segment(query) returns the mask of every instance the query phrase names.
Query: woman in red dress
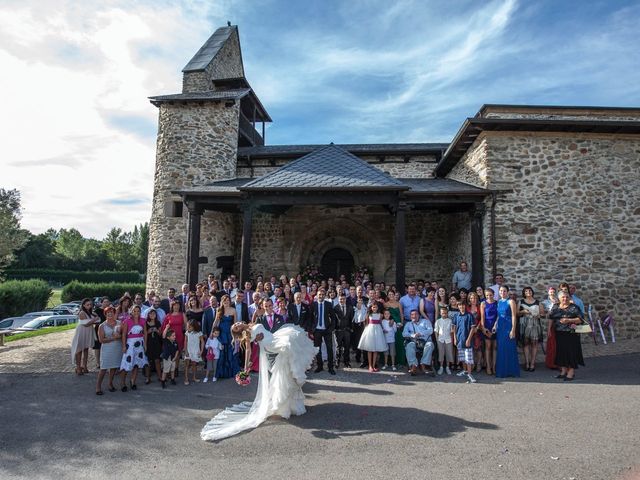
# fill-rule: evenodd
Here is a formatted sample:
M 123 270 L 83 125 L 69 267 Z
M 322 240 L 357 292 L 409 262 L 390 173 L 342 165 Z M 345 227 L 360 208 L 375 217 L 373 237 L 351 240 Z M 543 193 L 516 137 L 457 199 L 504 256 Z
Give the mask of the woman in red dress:
M 186 329 L 187 323 L 186 315 L 180 311 L 180 302 L 175 301 L 170 304 L 170 313 L 165 316 L 161 326 L 161 332 L 164 339 L 168 329 L 172 329 L 175 333 L 179 351 L 182 352 L 184 349 L 185 338 L 184 333 Z M 179 355 L 176 365 L 176 377 L 178 374 L 180 357 Z

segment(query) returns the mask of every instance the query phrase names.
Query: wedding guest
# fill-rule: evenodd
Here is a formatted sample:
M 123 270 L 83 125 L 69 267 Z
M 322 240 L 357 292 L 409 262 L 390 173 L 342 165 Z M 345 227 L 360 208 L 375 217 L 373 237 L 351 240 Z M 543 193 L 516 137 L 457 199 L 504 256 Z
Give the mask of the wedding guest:
M 519 319 L 519 336 L 523 344 L 525 364 L 525 371 L 535 372 L 535 362 L 538 348 L 538 344 L 543 338 L 543 330 L 541 317 L 544 315 L 544 307 L 534 297 L 534 290 L 530 287 L 525 287 L 522 291 L 523 298 L 520 300 L 518 313 Z
M 71 352 L 72 360 L 75 364 L 75 371 L 76 375 L 82 375 L 89 372 L 87 366 L 89 349 L 94 347 L 94 325 L 98 324 L 100 320 L 98 316 L 93 312 L 93 301 L 88 298 L 82 299 L 80 310 L 78 313 L 78 324 L 75 329 L 74 336 L 71 347 Z
M 106 321 L 104 310 L 112 305 L 108 297 L 102 297 L 100 304 L 95 310 L 95 313 L 100 320 L 94 324 L 95 334 L 93 349 L 97 364 L 98 371 L 100 369 L 100 365 L 101 345 L 99 339 L 98 330 L 100 325 Z M 115 314 L 115 308 L 114 311 Z
M 314 340 L 314 346 L 319 348 L 316 358 L 317 366 L 314 373 L 320 373 L 323 369 L 323 364 L 322 355 L 320 348 L 324 342 L 327 352 L 328 370 L 331 375 L 335 375 L 333 352 L 333 331 L 335 327 L 336 318 L 331 302 L 325 299 L 326 293 L 324 289 L 320 289 L 317 294 L 317 298 L 314 302 L 311 309 L 313 317 L 312 329 Z
M 216 378 L 233 378 L 240 370 L 238 354 L 231 331 L 231 327 L 236 321 L 236 310 L 232 307 L 229 295 L 226 294 L 221 297 L 221 303 L 217 311 L 214 327 L 219 327 L 221 332 L 219 338 L 220 343 L 222 347 L 222 351 L 217 365 Z
M 478 302 L 480 305 L 483 301 L 484 303 L 485 297 L 484 290 L 485 290 L 482 286 L 478 286 L 475 288 L 475 292 L 478 298 Z
M 497 308 L 498 304 L 494 299 L 493 289 L 489 288 L 485 288 L 485 301 L 480 305 L 481 323 L 481 329 L 484 337 L 485 345 L 485 350 L 486 370 L 488 375 L 492 375 L 495 371 L 497 346 L 496 337 L 494 329 L 498 316 L 498 312 Z
M 186 321 L 187 323 L 186 315 L 180 311 L 181 307 L 179 301 L 174 301 L 171 305 L 170 313 L 166 315 L 165 319 L 162 323 L 161 330 L 163 334 L 163 338 L 166 338 L 167 332 L 170 329 L 174 331 L 176 337 L 176 341 L 180 354 L 184 349 L 184 332 L 186 329 Z M 180 356 L 177 358 L 175 368 L 177 373 L 179 370 Z
M 248 305 L 244 301 L 244 297 L 245 295 L 243 291 L 237 290 L 235 297 L 235 301 L 232 306 L 236 311 L 236 317 L 238 321 L 245 323 L 249 323 L 250 319 Z
M 556 346 L 555 329 L 553 325 L 553 321 L 549 318 L 548 313 L 552 310 L 553 306 L 559 303 L 556 294 L 556 288 L 550 285 L 547 290 L 548 296 L 542 303 L 544 309 L 547 314 L 548 323 L 547 330 L 547 337 L 545 359 L 545 364 L 548 369 L 558 369 L 557 365 L 555 364 Z
M 283 296 L 278 298 L 276 302 L 276 306 L 274 309 L 275 312 L 283 318 L 284 323 L 289 323 L 287 306 L 285 298 Z
M 419 312 L 420 303 L 421 299 L 419 295 L 417 295 L 417 288 L 415 283 L 411 283 L 408 287 L 407 294 L 401 297 L 399 302 L 401 306 L 401 310 L 404 316 L 405 323 L 411 320 L 411 312 L 416 309 Z
M 482 334 L 481 321 L 480 306 L 476 292 L 474 291 L 469 293 L 468 300 L 468 311 L 474 318 L 474 325 L 476 328 L 476 332 L 473 338 L 474 361 L 476 366 L 476 372 L 480 372 L 482 370 L 483 360 L 483 347 L 484 339 Z
M 309 307 L 302 300 L 302 295 L 300 292 L 296 292 L 293 297 L 294 301 L 288 305 L 288 318 L 289 322 L 301 327 L 304 331 L 309 331 L 310 327 L 310 314 Z
M 392 360 L 390 365 L 393 371 L 397 371 L 396 362 L 396 357 L 395 344 L 397 328 L 397 324 L 391 316 L 390 310 L 386 309 L 383 312 L 382 326 L 387 346 L 387 350 L 385 354 L 384 362 L 382 370 L 386 370 L 389 360 Z
M 382 315 L 379 311 L 378 303 L 374 302 L 370 305 L 366 321 L 366 325 L 358 345 L 359 349 L 367 352 L 367 358 L 370 372 L 378 372 L 376 361 L 378 356 L 378 352 L 385 352 L 387 349 L 387 344 L 381 324 L 382 319 Z
M 189 371 L 192 371 L 192 382 L 195 383 L 199 382 L 197 375 L 197 365 L 202 362 L 202 352 L 204 348 L 204 338 L 199 324 L 196 320 L 192 319 L 188 320 L 186 336 L 185 376 L 184 381 L 184 385 L 189 385 Z
M 500 297 L 499 290 L 501 286 L 502 286 L 504 282 L 504 278 L 503 274 L 499 273 L 497 273 L 494 277 L 495 284 L 490 287 L 493 290 L 494 294 L 494 298 L 499 299 Z
M 166 388 L 166 380 L 169 375 L 172 386 L 176 384 L 175 378 L 176 374 L 176 367 L 178 360 L 179 362 L 180 350 L 176 338 L 176 331 L 169 329 L 165 331 L 165 336 L 163 339 L 163 350 L 161 356 L 163 361 L 161 383 L 163 389 Z
M 113 381 L 117 370 L 120 366 L 122 355 L 121 337 L 122 333 L 120 322 L 117 321 L 114 308 L 110 306 L 104 307 L 105 321 L 98 327 L 98 338 L 101 346 L 100 363 L 100 368 L 96 385 L 96 395 L 103 395 L 102 388 L 102 383 L 107 372 L 109 372 L 108 389 L 111 393 L 116 391 Z
M 438 309 L 442 307 L 443 306 L 449 308 L 449 298 L 446 289 L 443 287 L 439 287 L 437 290 L 436 301 Z
M 205 346 L 205 356 L 206 362 L 205 375 L 203 379 L 203 383 L 207 383 L 209 380 L 209 376 L 211 373 L 211 381 L 213 382 L 217 381 L 216 376 L 216 372 L 217 362 L 220 356 L 220 353 L 222 348 L 218 338 L 220 334 L 220 327 L 214 327 L 206 341 Z
M 496 332 L 497 344 L 496 371 L 496 377 L 500 378 L 511 377 L 520 377 L 520 371 L 516 338 L 517 313 L 515 301 L 509 298 L 509 288 L 505 285 L 501 285 L 499 290 L 500 298 L 498 302 L 498 315 L 497 324 L 493 327 Z
M 144 341 L 145 351 L 149 364 L 145 369 L 146 379 L 145 383 L 148 384 L 151 382 L 151 366 L 153 366 L 159 378 L 161 374 L 161 361 L 160 357 L 162 350 L 162 343 L 161 324 L 157 315 L 157 311 L 153 308 L 148 308 L 144 326 Z
M 122 323 L 122 352 L 123 354 L 120 366 L 121 374 L 122 391 L 127 392 L 126 379 L 127 373 L 131 372 L 131 377 L 130 384 L 131 390 L 136 390 L 137 386 L 136 382 L 139 369 L 148 366 L 148 361 L 145 354 L 144 335 L 144 321 L 141 316 L 141 308 L 136 304 L 131 311 L 131 316 L 127 317 Z
M 355 312 L 353 307 L 347 304 L 344 292 L 340 292 L 339 303 L 334 308 L 337 321 L 335 331 L 337 347 L 336 368 L 339 367 L 340 359 L 342 359 L 345 368 L 351 368 L 350 362 L 351 336 Z
M 446 364 L 446 374 L 451 375 L 452 373 L 449 365 L 454 362 L 452 332 L 453 334 L 452 320 L 448 317 L 448 308 L 444 306 L 440 308 L 440 316 L 435 323 L 434 332 L 436 335 L 439 364 L 440 364 L 437 374 L 442 375 Z
M 187 301 L 187 305 L 185 313 L 187 321 L 188 322 L 192 320 L 198 322 L 199 326 L 202 322 L 202 320 L 204 311 L 198 298 L 196 295 L 191 295 Z
M 353 332 L 351 336 L 352 349 L 355 350 L 355 359 L 360 368 L 368 368 L 367 357 L 358 347 L 365 325 L 368 310 L 366 302 L 364 301 L 364 297 L 359 297 L 355 306 L 354 309 Z
M 244 285 L 244 289 L 243 291 L 244 295 L 243 297 L 243 301 L 247 306 L 252 302 L 253 298 L 254 291 L 253 290 L 253 285 L 251 281 L 246 281 Z
M 184 313 L 186 308 L 188 304 L 189 296 L 189 285 L 187 284 L 183 284 L 181 288 L 181 294 L 179 295 L 182 312 Z
M 454 338 L 454 346 L 456 346 L 458 351 L 458 362 L 464 363 L 464 369 L 457 376 L 467 376 L 467 383 L 476 383 L 475 379 L 472 375 L 474 363 L 473 348 L 472 342 L 476 331 L 475 321 L 473 315 L 467 311 L 467 307 L 465 302 L 458 303 L 458 311 L 453 320 Z
M 167 292 L 167 297 L 161 301 L 161 307 L 165 314 L 169 314 L 171 310 L 171 304 L 174 302 L 180 302 L 179 298 L 176 296 L 176 292 L 175 288 L 169 288 Z
M 216 313 L 218 306 L 217 297 L 215 296 L 215 292 L 210 292 L 209 302 L 209 306 L 204 309 L 202 319 L 201 329 L 205 338 L 208 338 L 212 330 L 215 321 Z
M 119 321 L 122 322 L 130 316 L 130 311 L 132 303 L 130 296 L 126 295 L 122 296 L 116 309 L 116 314 Z
M 287 305 L 294 302 L 294 293 L 291 288 L 289 284 L 286 284 L 283 289 L 283 293 L 282 297 L 285 299 Z
M 452 291 L 458 291 L 462 288 L 466 289 L 467 291 L 471 290 L 471 284 L 472 274 L 468 269 L 468 265 L 466 261 L 462 261 L 460 264 L 460 268 L 453 274 L 452 281 Z
M 389 310 L 391 316 L 396 323 L 396 336 L 395 347 L 396 365 L 406 365 L 406 355 L 404 345 L 404 339 L 402 335 L 403 327 L 404 327 L 403 316 L 399 300 L 400 296 L 398 292 L 390 291 L 388 295 L 386 303 L 384 304 L 384 308 Z
M 436 291 L 429 286 L 426 290 L 426 297 L 421 299 L 420 304 L 420 312 L 422 317 L 429 319 L 433 325 L 435 324 L 436 316 L 436 304 L 435 297 Z
M 585 307 L 584 303 L 581 298 L 578 297 L 575 293 L 578 287 L 574 284 L 570 284 L 569 287 L 569 291 L 571 298 L 572 302 L 579 308 L 584 318 L 585 311 Z
M 582 314 L 579 308 L 575 303 L 571 303 L 571 298 L 569 293 L 562 291 L 558 294 L 559 304 L 553 306 L 549 315 L 553 323 L 556 334 L 556 355 L 555 362 L 561 369 L 560 374 L 555 377 L 567 381 L 572 381 L 575 377 L 575 370 L 580 365 L 585 366 L 582 352 L 580 336 L 574 332 L 575 327 L 583 322 Z
M 405 348 L 410 374 L 415 377 L 419 364 L 422 372 L 425 373 L 428 366 L 430 368 L 434 346 L 431 337 L 433 332 L 433 328 L 430 322 L 426 319 L 420 319 L 419 312 L 417 309 L 410 311 L 410 321 L 405 323 L 403 331 L 403 336 L 406 342 Z M 417 355 L 421 354 L 420 362 L 418 362 Z

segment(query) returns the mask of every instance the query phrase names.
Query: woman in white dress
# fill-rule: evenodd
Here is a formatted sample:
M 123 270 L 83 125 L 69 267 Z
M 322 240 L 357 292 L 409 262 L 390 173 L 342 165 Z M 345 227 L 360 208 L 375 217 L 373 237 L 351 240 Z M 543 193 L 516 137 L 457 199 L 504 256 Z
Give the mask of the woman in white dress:
M 253 402 L 243 402 L 228 408 L 218 414 L 204 426 L 201 432 L 201 439 L 209 441 L 219 440 L 256 427 L 262 423 L 271 415 L 278 415 L 286 419 L 293 415 L 301 415 L 306 412 L 302 387 L 306 380 L 306 371 L 317 353 L 317 349 L 304 330 L 292 324 L 286 324 L 272 334 L 259 324 L 251 324 L 235 323 L 232 328 L 232 335 L 248 345 L 253 341 L 260 343 L 260 366 L 257 393 Z M 277 354 L 271 366 L 267 357 L 267 353 Z M 248 358 L 246 364 L 250 369 L 250 362 Z M 250 352 L 250 347 L 244 350 Z

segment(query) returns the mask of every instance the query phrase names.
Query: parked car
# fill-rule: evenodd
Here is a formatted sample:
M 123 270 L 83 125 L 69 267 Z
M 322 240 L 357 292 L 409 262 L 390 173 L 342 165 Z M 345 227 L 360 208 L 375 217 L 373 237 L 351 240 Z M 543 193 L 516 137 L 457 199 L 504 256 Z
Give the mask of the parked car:
M 45 310 L 47 311 L 43 311 L 29 312 L 22 315 L 24 317 L 35 318 L 48 315 L 53 315 L 58 314 L 52 310 Z
M 77 315 L 46 315 L 35 318 L 26 323 L 21 327 L 14 329 L 14 332 L 24 332 L 37 330 L 49 327 L 60 326 L 77 323 L 78 319 Z
M 55 306 L 52 310 L 52 311 L 56 313 L 69 314 L 77 314 L 80 308 L 81 307 L 77 304 L 73 303 L 66 303 Z
M 28 322 L 34 318 L 31 317 L 10 317 L 4 319 L 0 321 L 0 330 L 8 329 L 12 329 L 16 328 L 21 327 Z

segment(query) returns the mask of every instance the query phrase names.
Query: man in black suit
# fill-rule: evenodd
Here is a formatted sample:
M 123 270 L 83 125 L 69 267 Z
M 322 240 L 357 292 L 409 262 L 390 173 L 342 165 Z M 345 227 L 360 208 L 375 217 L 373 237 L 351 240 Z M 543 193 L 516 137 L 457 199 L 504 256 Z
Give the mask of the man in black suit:
M 303 329 L 308 332 L 311 327 L 311 318 L 309 306 L 302 302 L 302 294 L 298 291 L 294 296 L 294 301 L 288 305 L 288 318 L 289 322 L 301 327 Z
M 340 362 L 340 357 L 342 356 L 343 363 L 345 368 L 351 368 L 350 361 L 350 348 L 351 350 L 350 338 L 353 327 L 353 320 L 355 311 L 353 307 L 347 304 L 345 295 L 341 290 L 339 298 L 339 304 L 334 307 L 334 311 L 337 319 L 336 330 L 336 334 L 338 357 L 336 361 L 336 367 L 338 367 Z
M 367 355 L 362 356 L 362 351 L 357 348 L 365 326 L 363 322 L 361 323 L 357 323 L 353 325 L 353 331 L 350 339 L 352 348 L 355 352 L 356 362 L 360 362 L 361 358 L 364 359 L 360 365 L 360 368 L 365 368 L 368 366 Z M 356 308 L 360 300 L 364 306 L 368 306 L 369 299 L 364 294 L 363 286 L 358 286 L 356 289 L 356 298 L 353 307 Z
M 181 301 L 181 297 L 177 297 L 175 288 L 169 288 L 167 293 L 167 297 L 161 301 L 160 307 L 164 310 L 166 314 L 170 314 L 170 307 L 172 303 L 177 302 L 180 304 L 180 312 L 184 311 L 184 305 Z
M 206 340 L 209 336 L 212 330 L 215 320 L 218 307 L 217 299 L 214 294 L 210 294 L 210 305 L 204 309 L 202 320 L 202 325 L 201 329 L 206 343 Z
M 236 294 L 235 302 L 232 306 L 236 311 L 236 321 L 240 321 L 244 323 L 249 323 L 249 318 L 248 305 L 244 301 L 244 294 L 242 291 L 238 290 Z
M 285 322 L 282 316 L 277 314 L 273 310 L 273 303 L 271 299 L 267 297 L 264 301 L 265 314 L 258 318 L 258 322 L 264 326 L 269 332 L 274 333 L 281 327 L 285 324 Z
M 333 308 L 332 302 L 325 300 L 326 292 L 324 288 L 319 288 L 317 295 L 317 300 L 313 302 L 311 310 L 313 317 L 312 330 L 314 338 L 314 347 L 321 347 L 323 339 L 327 350 L 328 362 L 328 370 L 330 374 L 335 375 L 333 363 L 333 333 L 336 323 L 336 317 Z M 316 357 L 317 363 L 316 373 L 323 371 L 323 362 L 320 348 Z

